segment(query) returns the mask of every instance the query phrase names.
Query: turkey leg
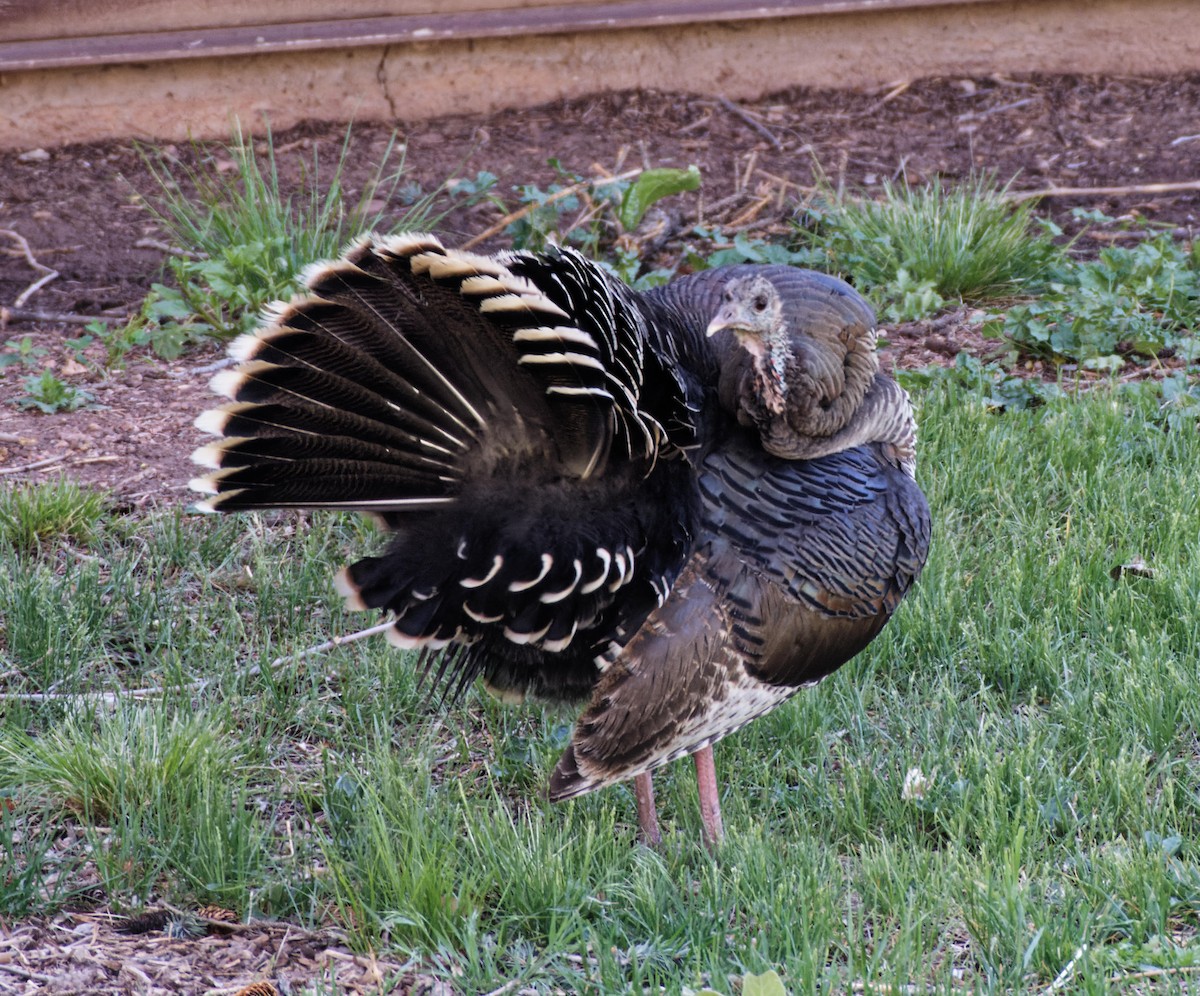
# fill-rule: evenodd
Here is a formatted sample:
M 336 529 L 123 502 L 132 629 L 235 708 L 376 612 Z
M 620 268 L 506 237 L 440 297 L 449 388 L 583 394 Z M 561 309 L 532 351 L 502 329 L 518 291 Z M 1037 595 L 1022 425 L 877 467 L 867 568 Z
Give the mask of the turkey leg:
M 635 795 L 641 839 L 648 846 L 655 846 L 661 843 L 661 835 L 659 830 L 651 772 L 645 772 L 634 777 Z
M 723 827 L 712 745 L 693 753 L 693 758 L 696 774 L 705 845 L 712 851 L 723 839 Z

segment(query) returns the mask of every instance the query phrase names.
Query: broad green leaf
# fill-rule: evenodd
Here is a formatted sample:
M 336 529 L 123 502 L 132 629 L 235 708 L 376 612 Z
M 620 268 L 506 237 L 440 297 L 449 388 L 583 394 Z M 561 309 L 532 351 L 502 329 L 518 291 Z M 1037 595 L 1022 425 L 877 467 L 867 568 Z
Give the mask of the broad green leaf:
M 619 219 L 625 231 L 634 231 L 651 205 L 662 198 L 683 192 L 697 189 L 701 183 L 701 176 L 697 166 L 691 165 L 685 170 L 674 168 L 663 168 L 647 170 L 640 174 L 625 193 L 619 212 Z
M 789 996 L 780 977 L 774 970 L 757 975 L 748 975 L 743 978 L 742 996 Z

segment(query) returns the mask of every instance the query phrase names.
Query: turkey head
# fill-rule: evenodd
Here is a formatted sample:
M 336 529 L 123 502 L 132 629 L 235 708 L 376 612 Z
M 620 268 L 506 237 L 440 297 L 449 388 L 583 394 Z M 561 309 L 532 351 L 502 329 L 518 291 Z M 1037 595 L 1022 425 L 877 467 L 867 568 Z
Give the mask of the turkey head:
M 719 384 L 720 404 L 742 424 L 758 428 L 763 447 L 774 456 L 790 459 L 809 459 L 855 445 L 846 432 L 857 426 L 860 410 L 875 381 L 878 370 L 874 318 L 864 301 L 839 281 L 803 270 L 768 276 L 757 272 L 730 280 L 723 291 L 720 308 L 706 330 L 709 337 L 728 328 L 741 349 L 724 351 Z M 797 280 L 818 285 L 796 294 L 776 282 Z

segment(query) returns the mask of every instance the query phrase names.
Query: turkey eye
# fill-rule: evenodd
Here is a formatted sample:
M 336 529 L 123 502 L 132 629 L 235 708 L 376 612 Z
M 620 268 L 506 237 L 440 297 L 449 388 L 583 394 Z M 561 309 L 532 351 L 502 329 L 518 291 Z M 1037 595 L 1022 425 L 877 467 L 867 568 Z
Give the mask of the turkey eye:
M 767 300 L 764 295 L 760 295 L 754 299 L 753 306 L 756 312 L 764 312 L 767 308 Z

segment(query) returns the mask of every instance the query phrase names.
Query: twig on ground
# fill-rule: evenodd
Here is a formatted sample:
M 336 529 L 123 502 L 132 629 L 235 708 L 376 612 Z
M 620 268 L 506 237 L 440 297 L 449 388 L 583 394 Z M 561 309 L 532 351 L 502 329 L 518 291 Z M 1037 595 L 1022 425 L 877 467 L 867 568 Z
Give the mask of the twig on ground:
M 754 172 L 783 187 L 789 187 L 793 188 L 802 194 L 811 194 L 816 192 L 819 188 L 815 186 L 808 186 L 800 184 L 794 181 L 770 172 L 761 168 L 757 168 Z
M 207 678 L 182 685 L 169 687 L 153 686 L 106 692 L 14 692 L 0 693 L 0 701 L 44 702 L 51 701 L 87 701 L 110 706 L 127 699 L 137 700 L 162 695 L 169 691 L 185 693 L 198 693 L 218 679 Z M 382 633 L 394 625 L 394 618 L 350 634 L 336 636 L 319 644 L 291 654 L 276 658 L 266 665 L 256 665 L 239 673 L 241 677 L 250 678 L 261 674 L 264 670 L 273 671 L 286 664 Z
M 195 376 L 219 371 L 233 365 L 238 362 L 235 358 L 226 356 L 214 362 L 183 371 L 167 374 L 171 379 L 189 379 Z
M 156 239 L 144 238 L 135 242 L 135 247 L 142 248 L 155 249 L 173 255 L 186 258 L 202 260 L 208 258 L 208 254 L 176 247 Z
M 68 246 L 59 246 L 39 248 L 37 252 L 40 256 L 44 256 L 48 254 L 73 253 L 83 250 L 85 246 L 81 244 Z M 23 255 L 20 249 L 3 249 L 4 255 L 16 256 Z
M 1036 101 L 1039 97 L 1030 97 L 985 109 L 981 111 L 972 111 L 959 115 L 955 118 L 955 122 L 967 122 L 984 119 L 992 115 L 1025 106 Z
M 8 229 L 0 229 L 0 235 L 8 236 L 17 242 L 22 254 L 31 267 L 44 275 L 29 286 L 14 300 L 14 307 L 19 308 L 39 289 L 59 276 L 59 272 L 40 263 L 34 256 L 26 239 L 14 230 Z
M 114 455 L 100 455 L 90 457 L 82 458 L 70 461 L 72 466 L 78 466 L 102 463 L 111 463 L 120 461 L 121 457 Z
M 701 203 L 698 221 L 703 223 L 704 219 L 721 210 L 749 199 L 751 195 L 747 192 L 739 190 L 710 204 Z
M 89 324 L 93 322 L 99 322 L 107 324 L 126 321 L 128 317 L 95 315 L 81 315 L 69 313 L 48 312 L 34 309 L 27 309 L 16 307 L 11 308 L 0 306 L 0 329 L 12 322 L 44 322 L 70 324 Z
M 1200 190 L 1200 180 L 1156 183 L 1121 186 L 1097 187 L 1054 187 L 1025 191 L 1011 190 L 1002 195 L 1006 199 L 1019 202 L 1030 199 L 1052 197 L 1120 196 L 1171 193 L 1180 193 Z
M 15 965 L 4 963 L 0 963 L 0 971 L 6 972 L 17 976 L 28 981 L 33 981 L 48 985 L 56 981 L 49 976 L 33 972 Z
M 744 122 L 769 142 L 776 151 L 782 151 L 782 144 L 778 138 L 749 112 L 724 97 L 718 97 L 717 101 L 721 106 Z
M 504 217 L 484 231 L 462 244 L 461 249 L 468 250 L 501 231 L 510 224 L 526 216 L 538 208 L 572 195 L 584 189 L 597 187 L 637 177 L 643 171 L 639 167 L 616 176 L 595 180 L 574 183 L 555 192 L 539 203 L 530 203 Z
M 758 156 L 758 149 L 752 149 L 747 158 L 747 165 L 738 185 L 739 189 L 746 190 L 749 186 L 751 178 L 755 170 Z
M 1042 996 L 1048 996 L 1065 988 L 1070 984 L 1078 961 L 1087 951 L 1088 947 L 1086 943 L 1077 947 L 1071 958 L 1050 985 L 1042 992 Z
M 1084 233 L 1086 237 L 1098 241 L 1115 241 L 1129 239 L 1151 239 L 1165 234 L 1177 239 L 1190 239 L 1193 234 L 1188 228 L 1178 227 L 1153 230 L 1126 230 L 1110 231 L 1089 229 Z
M 713 111 L 709 110 L 705 114 L 680 128 L 676 134 L 686 135 L 708 124 L 712 119 L 713 115 Z
M 0 475 L 5 475 L 18 473 L 40 469 L 59 463 L 67 459 L 65 455 L 58 456 L 47 458 L 31 463 L 9 468 L 0 468 Z
M 0 432 L 0 443 L 11 443 L 23 445 L 34 442 L 34 440 L 29 438 L 19 436 L 18 434 L 5 432 Z
M 730 228 L 737 228 L 748 224 L 756 219 L 760 212 L 774 200 L 774 192 L 760 198 L 750 205 L 728 223 Z
M 1174 975 L 1190 974 L 1200 972 L 1200 966 L 1181 966 L 1177 967 L 1150 968 L 1127 974 L 1110 976 L 1109 982 L 1119 984 L 1156 978 L 1168 977 Z
M 903 80 L 892 84 L 887 84 L 887 92 L 879 99 L 862 111 L 856 113 L 854 117 L 869 117 L 873 115 L 883 107 L 907 91 L 911 85 L 911 80 Z

